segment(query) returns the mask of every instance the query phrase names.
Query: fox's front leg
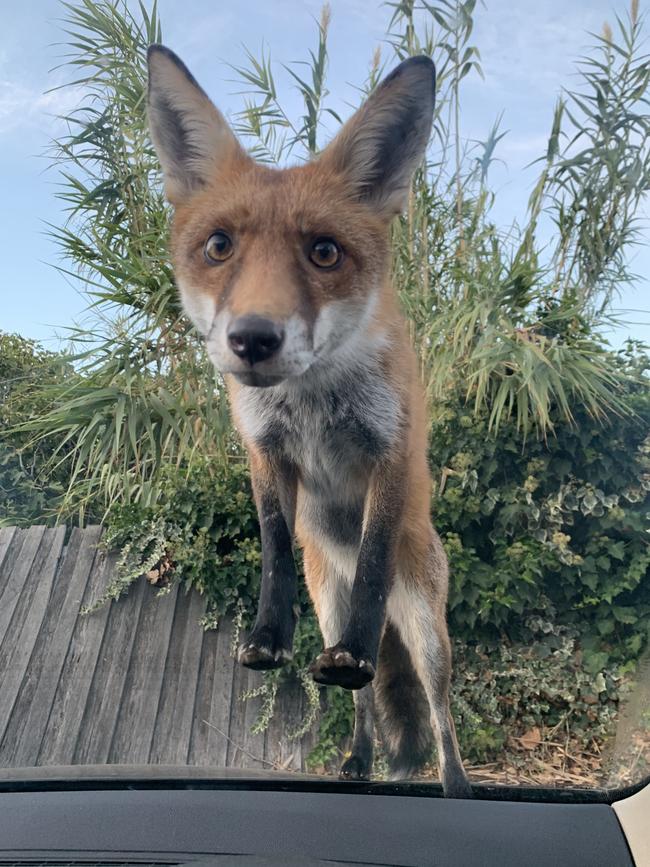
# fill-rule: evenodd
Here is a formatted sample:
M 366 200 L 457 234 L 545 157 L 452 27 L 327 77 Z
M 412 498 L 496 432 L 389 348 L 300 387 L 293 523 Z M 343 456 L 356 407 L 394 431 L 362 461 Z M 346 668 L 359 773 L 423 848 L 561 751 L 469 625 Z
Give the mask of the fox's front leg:
M 334 646 L 326 648 L 317 658 L 310 669 L 316 681 L 327 685 L 337 685 L 350 689 L 361 689 L 375 677 L 379 646 L 384 627 L 387 599 L 394 579 L 397 543 L 404 499 L 402 461 L 384 461 L 375 471 L 366 499 L 363 537 L 350 599 L 350 616 L 341 638 Z
M 295 510 L 296 478 L 291 468 L 283 462 L 273 461 L 259 452 L 251 452 L 251 475 L 261 531 L 262 557 L 261 587 L 256 622 L 250 634 L 240 647 L 239 660 L 243 665 L 255 669 L 271 669 L 280 667 L 291 658 L 293 637 L 296 622 L 297 578 L 292 547 L 292 533 Z

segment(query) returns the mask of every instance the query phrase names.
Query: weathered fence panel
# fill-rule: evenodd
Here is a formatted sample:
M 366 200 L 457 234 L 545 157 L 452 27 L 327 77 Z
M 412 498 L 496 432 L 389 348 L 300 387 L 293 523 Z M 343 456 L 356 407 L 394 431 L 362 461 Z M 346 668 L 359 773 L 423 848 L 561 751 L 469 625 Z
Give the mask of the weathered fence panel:
M 125 597 L 85 616 L 80 611 L 99 597 L 111 579 L 115 558 L 98 550 L 102 528 L 73 529 L 66 544 L 64 528 L 0 528 L 0 767 L 84 764 L 149 764 L 304 770 L 304 760 L 315 737 L 312 732 L 300 741 L 286 737 L 301 719 L 302 691 L 298 685 L 286 685 L 279 691 L 275 715 L 267 732 L 251 733 L 262 700 L 241 701 L 242 693 L 259 685 L 262 677 L 237 665 L 231 654 L 233 624 L 225 619 L 216 631 L 204 632 L 199 622 L 205 608 L 205 600 L 195 592 L 185 593 L 175 585 L 163 597 L 142 578 Z

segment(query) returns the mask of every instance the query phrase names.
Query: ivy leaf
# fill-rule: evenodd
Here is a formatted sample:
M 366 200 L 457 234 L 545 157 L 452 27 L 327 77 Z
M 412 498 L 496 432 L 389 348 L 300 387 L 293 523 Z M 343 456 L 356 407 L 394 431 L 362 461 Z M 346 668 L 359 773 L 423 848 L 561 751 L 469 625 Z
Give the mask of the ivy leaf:
M 612 612 L 617 621 L 627 624 L 635 624 L 638 620 L 638 615 L 634 608 L 627 606 L 612 606 Z

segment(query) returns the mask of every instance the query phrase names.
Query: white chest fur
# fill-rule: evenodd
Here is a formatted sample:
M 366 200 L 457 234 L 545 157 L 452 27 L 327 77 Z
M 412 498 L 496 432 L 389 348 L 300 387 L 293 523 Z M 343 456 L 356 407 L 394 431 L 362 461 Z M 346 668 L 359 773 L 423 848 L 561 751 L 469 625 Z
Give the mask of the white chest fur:
M 288 459 L 296 468 L 303 487 L 314 496 L 330 501 L 345 502 L 358 498 L 370 468 L 394 442 L 400 425 L 400 409 L 397 395 L 385 379 L 376 359 L 370 358 L 345 367 L 339 364 L 315 367 L 302 376 L 269 389 L 241 388 L 238 393 L 237 414 L 245 435 L 251 438 L 263 449 Z

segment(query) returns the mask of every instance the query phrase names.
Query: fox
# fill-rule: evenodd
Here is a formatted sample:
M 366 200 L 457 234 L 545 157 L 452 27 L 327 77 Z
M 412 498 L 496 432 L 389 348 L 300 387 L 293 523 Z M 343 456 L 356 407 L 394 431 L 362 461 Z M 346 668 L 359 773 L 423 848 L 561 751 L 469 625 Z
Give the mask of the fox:
M 261 537 L 262 569 L 257 617 L 238 654 L 239 663 L 256 670 L 275 669 L 290 660 L 297 617 L 298 581 L 293 544 L 302 550 L 305 580 L 325 646 L 309 668 L 315 682 L 353 690 L 355 717 L 351 751 L 340 770 L 341 780 L 369 780 L 372 771 L 375 730 L 381 735 L 391 780 L 409 779 L 430 759 L 434 740 L 444 796 L 471 798 L 450 710 L 451 650 L 447 626 L 448 563 L 441 541 L 432 524 L 424 393 L 415 356 L 390 276 L 392 220 L 406 207 L 413 173 L 423 159 L 431 132 L 435 101 L 435 67 L 428 55 L 409 57 L 388 74 L 324 149 L 307 162 L 283 169 L 255 162 L 178 55 L 156 43 L 148 48 L 148 120 L 151 138 L 161 166 L 165 194 L 173 210 L 169 250 L 184 311 L 205 340 L 208 357 L 225 381 L 234 422 L 247 451 Z

